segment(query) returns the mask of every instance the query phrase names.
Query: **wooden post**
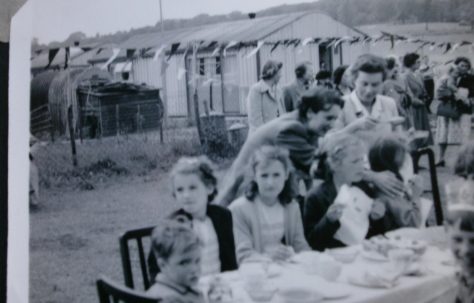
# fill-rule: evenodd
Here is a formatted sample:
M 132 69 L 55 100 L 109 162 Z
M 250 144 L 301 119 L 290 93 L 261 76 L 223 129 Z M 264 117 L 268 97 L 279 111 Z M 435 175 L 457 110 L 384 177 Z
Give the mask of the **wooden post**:
M 68 108 L 68 119 L 69 133 L 70 137 L 72 154 L 73 164 L 74 167 L 77 167 L 77 158 L 75 141 L 74 134 L 74 130 L 72 125 L 73 119 L 73 114 L 72 107 L 71 104 Z
M 138 104 L 137 107 L 137 133 L 140 133 L 141 131 L 141 121 L 140 108 L 140 104 Z
M 101 102 L 100 98 L 98 99 L 99 101 L 99 120 L 100 134 L 99 138 L 102 138 L 103 132 L 102 114 Z
M 119 120 L 119 106 L 117 103 L 116 106 L 115 114 L 116 120 L 116 135 L 118 138 L 119 134 L 119 125 L 120 127 Z
M 194 88 L 194 94 L 193 98 L 194 102 L 194 108 L 196 120 L 196 125 L 198 132 L 199 137 L 201 145 L 205 144 L 204 143 L 204 140 L 201 127 L 199 109 L 199 104 L 197 88 Z

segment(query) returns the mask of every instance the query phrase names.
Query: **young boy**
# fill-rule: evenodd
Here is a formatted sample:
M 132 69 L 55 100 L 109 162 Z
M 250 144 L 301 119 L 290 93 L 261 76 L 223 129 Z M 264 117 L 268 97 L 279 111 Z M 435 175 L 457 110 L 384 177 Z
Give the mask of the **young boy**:
M 458 293 L 456 303 L 469 303 L 474 302 L 474 143 L 472 141 L 461 149 L 455 165 L 455 173 L 457 177 L 446 185 L 446 190 L 448 203 L 447 222 L 451 248 L 457 262 L 461 269 L 458 275 L 459 285 Z
M 183 224 L 172 220 L 167 220 L 159 223 L 152 233 L 152 248 L 161 272 L 156 276 L 155 283 L 146 293 L 150 295 L 167 300 L 185 303 L 197 303 L 204 302 L 203 294 L 196 288 L 201 272 L 200 261 L 201 263 L 201 243 L 197 235 L 189 228 Z

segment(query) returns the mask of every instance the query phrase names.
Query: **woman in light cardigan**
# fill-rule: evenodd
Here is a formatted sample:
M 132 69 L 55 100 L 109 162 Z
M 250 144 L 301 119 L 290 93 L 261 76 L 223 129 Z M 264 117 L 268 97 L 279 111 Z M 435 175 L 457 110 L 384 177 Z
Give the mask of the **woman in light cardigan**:
M 249 128 L 249 132 L 252 132 L 260 126 L 274 119 L 283 113 L 283 105 L 282 94 L 277 85 L 281 77 L 281 71 L 282 63 L 271 60 L 268 60 L 263 67 L 261 78 L 258 82 L 251 87 L 247 99 L 247 107 Z
M 277 261 L 287 260 L 293 253 L 311 249 L 306 241 L 303 230 L 302 217 L 299 205 L 292 200 L 295 195 L 295 182 L 291 175 L 292 168 L 287 150 L 280 148 L 266 145 L 258 149 L 253 156 L 250 164 L 253 172 L 253 180 L 249 185 L 244 196 L 237 199 L 229 206 L 233 217 L 234 234 L 236 245 L 237 262 L 242 263 L 248 258 L 265 256 Z

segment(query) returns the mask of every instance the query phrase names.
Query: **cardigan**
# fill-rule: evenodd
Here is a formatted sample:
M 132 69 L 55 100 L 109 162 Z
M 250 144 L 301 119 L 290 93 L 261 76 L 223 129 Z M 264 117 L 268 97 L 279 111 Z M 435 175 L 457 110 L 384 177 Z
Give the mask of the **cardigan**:
M 234 232 L 236 243 L 236 251 L 238 262 L 241 263 L 250 256 L 264 253 L 261 239 L 260 226 L 260 222 L 256 204 L 245 197 L 241 197 L 231 203 L 229 207 L 233 216 Z M 296 202 L 292 202 L 284 206 L 284 243 L 293 248 L 295 252 L 299 252 L 311 249 L 310 248 L 304 236 L 301 214 L 299 206 Z
M 235 246 L 233 230 L 233 220 L 231 212 L 227 209 L 217 205 L 209 204 L 207 208 L 206 214 L 212 222 L 215 229 L 219 246 L 219 255 L 221 266 L 221 272 L 236 270 L 238 266 L 236 261 Z M 148 259 L 148 266 L 151 279 L 153 283 L 156 274 L 160 272 L 155 256 L 151 248 Z M 179 209 L 170 215 L 169 217 L 174 217 L 179 214 L 183 214 L 190 216 L 183 209 Z
M 306 198 L 305 202 L 304 219 L 304 227 L 306 239 L 311 247 L 315 250 L 323 251 L 327 248 L 332 248 L 343 247 L 346 245 L 334 237 L 340 226 L 339 221 L 332 222 L 326 218 L 327 209 L 334 203 L 338 193 L 331 177 L 319 186 L 311 189 Z M 369 217 L 370 223 L 369 230 L 366 237 L 367 239 L 374 235 L 383 233 L 383 226 L 379 222 L 382 220 L 373 220 Z M 373 198 L 374 192 L 364 181 L 353 184 L 363 190 L 369 197 Z
M 264 80 L 260 80 L 250 88 L 247 100 L 247 108 L 249 127 L 249 132 L 252 132 L 262 125 L 276 118 L 283 113 L 282 107 L 281 94 L 280 90 L 277 88 L 271 88 Z

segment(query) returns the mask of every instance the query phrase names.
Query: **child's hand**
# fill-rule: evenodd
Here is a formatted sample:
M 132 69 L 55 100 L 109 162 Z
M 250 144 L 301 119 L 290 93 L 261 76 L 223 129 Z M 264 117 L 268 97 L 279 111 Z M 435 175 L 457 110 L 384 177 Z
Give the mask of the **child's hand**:
M 294 251 L 292 247 L 283 245 L 278 245 L 280 246 L 276 246 L 270 253 L 272 260 L 277 261 L 285 261 L 287 260 L 294 255 Z
M 378 220 L 382 218 L 385 214 L 386 210 L 385 204 L 378 200 L 375 200 L 372 205 L 371 211 L 370 214 L 370 218 L 373 220 Z
M 332 204 L 328 209 L 326 215 L 327 219 L 331 222 L 335 222 L 339 220 L 341 218 L 343 211 L 346 206 L 347 205 L 339 204 Z
M 416 175 L 414 177 L 409 180 L 408 181 L 408 186 L 409 194 L 412 200 L 417 202 L 420 198 L 423 192 L 423 180 L 420 176 Z

